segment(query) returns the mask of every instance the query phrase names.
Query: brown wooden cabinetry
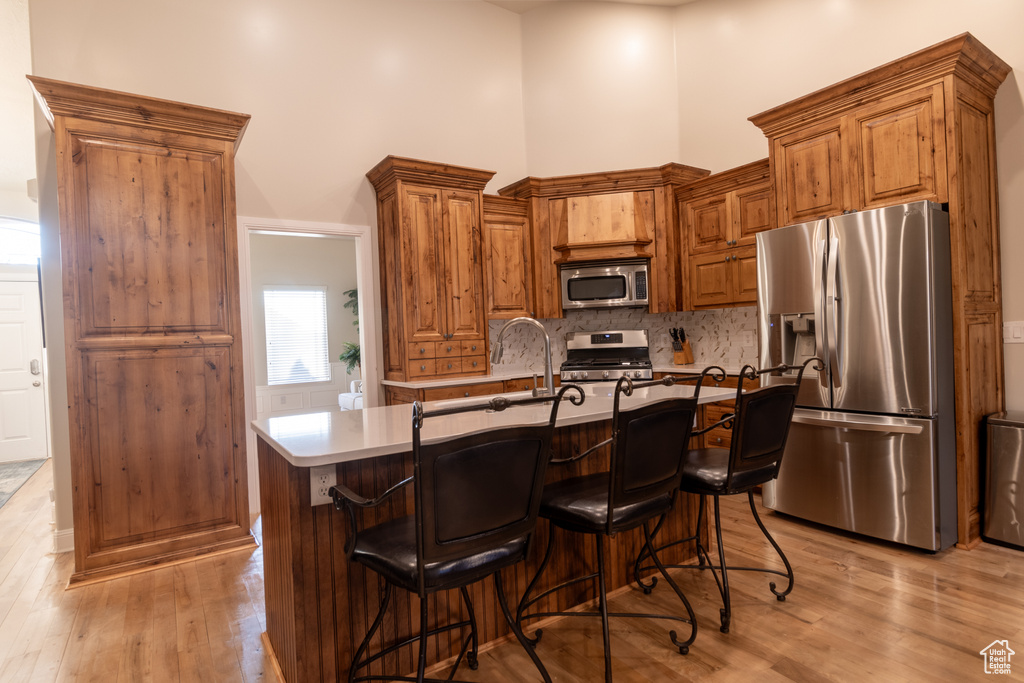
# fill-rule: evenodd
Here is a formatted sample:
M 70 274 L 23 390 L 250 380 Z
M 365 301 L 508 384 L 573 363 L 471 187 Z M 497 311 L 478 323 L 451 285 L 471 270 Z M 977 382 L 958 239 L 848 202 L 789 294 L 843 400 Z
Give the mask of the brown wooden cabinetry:
M 748 305 L 756 302 L 756 263 L 755 242 L 757 233 L 775 227 L 774 195 L 770 173 L 769 161 L 766 159 L 701 179 L 676 191 L 684 245 L 688 255 L 682 259 L 688 285 L 687 308 L 716 308 L 738 305 Z
M 488 319 L 509 319 L 522 316 L 532 317 L 534 313 L 532 290 L 531 243 L 527 201 L 508 197 L 483 195 L 483 246 Z
M 532 390 L 534 386 L 533 378 L 511 379 L 469 383 L 450 386 L 422 388 L 400 387 L 385 385 L 385 400 L 387 405 L 404 404 L 416 401 L 433 401 L 475 397 L 503 393 L 509 393 Z M 543 378 L 537 377 L 537 386 L 544 386 Z M 558 381 L 556 376 L 556 386 Z
M 393 380 L 425 379 L 442 376 L 486 374 L 489 370 L 487 359 L 487 323 L 485 309 L 482 232 L 482 190 L 493 172 L 388 156 L 367 174 L 377 194 L 385 378 Z
M 851 108 L 848 112 L 807 125 L 773 139 L 772 150 L 776 165 L 775 181 L 779 189 L 779 225 L 788 225 L 852 210 L 873 208 L 922 199 L 947 202 L 943 121 L 944 95 L 942 86 L 937 84 L 881 97 L 878 101 Z
M 778 224 L 783 225 L 839 213 L 924 199 L 948 204 L 952 261 L 953 310 L 957 453 L 958 525 L 959 544 L 967 546 L 980 541 L 979 490 L 979 424 L 984 415 L 1004 409 L 1002 323 L 995 165 L 994 95 L 1010 68 L 970 34 L 964 34 L 750 118 L 768 137 L 777 196 Z
M 688 184 L 707 175 L 708 171 L 678 164 L 667 164 L 662 167 L 549 178 L 527 177 L 498 191 L 500 195 L 529 201 L 529 223 L 531 231 L 531 257 L 534 312 L 538 318 L 562 317 L 558 267 L 561 263 L 591 261 L 626 257 L 650 259 L 649 310 L 653 313 L 681 310 L 683 286 L 679 255 L 682 251 L 673 188 Z
M 234 154 L 249 116 L 43 79 L 29 77 L 55 133 L 60 218 L 75 547 L 75 583 L 138 570 L 210 552 L 254 546 L 249 520 L 234 191 Z

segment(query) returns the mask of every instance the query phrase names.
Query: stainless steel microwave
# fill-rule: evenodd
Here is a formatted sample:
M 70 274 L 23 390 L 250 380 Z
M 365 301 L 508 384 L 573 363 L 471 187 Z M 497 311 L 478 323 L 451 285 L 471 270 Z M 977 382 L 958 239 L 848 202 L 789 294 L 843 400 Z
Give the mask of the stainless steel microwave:
M 648 262 L 643 260 L 624 260 L 611 262 L 562 265 L 560 270 L 562 310 L 593 308 L 630 307 L 648 307 Z

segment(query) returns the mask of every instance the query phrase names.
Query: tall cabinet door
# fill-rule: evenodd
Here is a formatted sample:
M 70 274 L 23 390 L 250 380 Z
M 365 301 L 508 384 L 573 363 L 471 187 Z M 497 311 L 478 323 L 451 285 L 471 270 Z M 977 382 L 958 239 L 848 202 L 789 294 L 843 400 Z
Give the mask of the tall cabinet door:
M 49 105 L 56 135 L 75 537 L 76 582 L 141 569 L 163 562 L 255 543 L 249 532 L 233 162 L 234 148 L 249 117 L 34 78 L 39 99 Z
M 449 339 L 477 339 L 483 336 L 485 327 L 483 266 L 481 261 L 482 245 L 480 194 L 472 191 L 442 190 L 442 203 L 443 243 L 445 251 L 446 267 L 445 271 L 447 298 L 446 302 L 447 324 L 446 328 Z
M 447 305 L 444 294 L 445 264 L 444 242 L 442 230 L 442 191 L 436 188 L 407 185 L 400 186 L 401 227 L 399 233 L 401 240 L 405 266 L 399 275 L 404 281 L 403 291 L 405 300 L 407 342 L 442 341 L 445 337 L 445 309 Z

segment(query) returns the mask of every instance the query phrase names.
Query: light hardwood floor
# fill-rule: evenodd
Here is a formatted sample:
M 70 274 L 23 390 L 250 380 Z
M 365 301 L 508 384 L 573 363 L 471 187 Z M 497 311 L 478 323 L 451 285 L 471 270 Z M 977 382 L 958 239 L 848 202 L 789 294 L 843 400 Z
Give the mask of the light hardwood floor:
M 680 581 L 696 610 L 701 631 L 689 655 L 681 656 L 668 644 L 664 623 L 613 619 L 612 642 L 616 682 L 714 680 L 737 681 L 883 681 L 986 680 L 980 650 L 996 639 L 1007 639 L 1018 653 L 1010 680 L 1024 680 L 1024 552 L 984 544 L 973 551 L 950 550 L 934 555 L 833 532 L 781 516 L 766 513 L 765 520 L 787 552 L 797 572 L 796 588 L 785 603 L 769 594 L 765 575 L 737 572 L 730 576 L 733 590 L 733 624 L 729 635 L 717 631 L 719 597 L 707 572 L 681 572 Z M 261 551 L 231 553 L 65 591 L 72 568 L 71 554 L 52 555 L 49 510 L 50 467 L 46 464 L 0 511 L 0 681 L 277 681 L 261 642 L 264 620 Z M 597 619 L 567 619 L 546 627 L 538 651 L 556 681 L 600 681 L 603 674 L 601 638 Z M 750 564 L 773 557 L 751 520 L 743 498 L 723 502 L 727 547 L 732 562 Z M 507 642 L 482 653 L 478 672 L 461 667 L 460 678 L 490 682 L 540 680 L 519 645 Z M 617 593 L 612 607 L 656 611 L 678 606 L 668 587 L 659 585 L 650 597 L 630 587 Z

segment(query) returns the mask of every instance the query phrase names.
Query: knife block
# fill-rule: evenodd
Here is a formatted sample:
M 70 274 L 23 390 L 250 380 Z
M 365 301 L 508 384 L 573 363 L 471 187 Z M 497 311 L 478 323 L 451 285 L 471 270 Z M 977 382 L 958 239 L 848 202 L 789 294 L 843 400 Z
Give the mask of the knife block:
M 674 351 L 673 358 L 674 364 L 679 365 L 691 364 L 694 363 L 694 358 L 690 343 L 688 340 L 681 342 L 682 349 L 678 351 Z

